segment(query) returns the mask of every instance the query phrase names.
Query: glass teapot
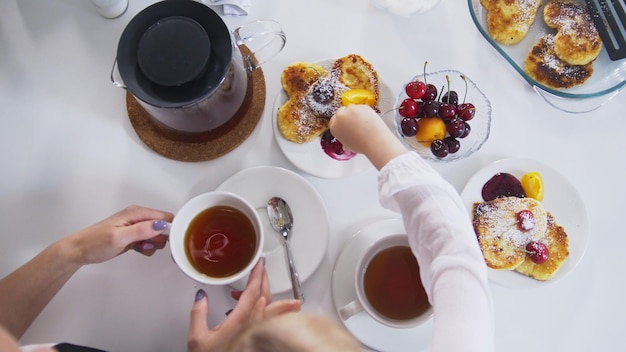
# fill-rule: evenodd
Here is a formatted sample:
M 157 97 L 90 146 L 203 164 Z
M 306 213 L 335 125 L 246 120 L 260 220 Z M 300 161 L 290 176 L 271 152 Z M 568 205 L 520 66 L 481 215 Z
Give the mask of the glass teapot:
M 252 72 L 280 52 L 286 43 L 286 36 L 277 22 L 269 20 L 259 20 L 239 27 L 231 33 L 222 19 L 217 13 L 205 5 L 193 0 L 166 0 L 154 4 L 139 12 L 127 25 L 119 40 L 116 59 L 111 75 L 113 83 L 131 93 L 149 115 L 157 127 L 182 140 L 195 140 L 194 136 L 209 136 L 236 115 L 247 97 Z

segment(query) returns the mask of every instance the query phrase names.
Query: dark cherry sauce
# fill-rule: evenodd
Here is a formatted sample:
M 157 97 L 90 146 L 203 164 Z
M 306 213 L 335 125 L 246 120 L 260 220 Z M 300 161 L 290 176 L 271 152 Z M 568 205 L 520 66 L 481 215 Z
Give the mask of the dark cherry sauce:
M 482 197 L 484 201 L 489 201 L 501 197 L 505 197 L 514 196 L 520 198 L 525 198 L 526 196 L 520 181 L 514 176 L 508 173 L 498 173 L 485 183 L 482 189 Z
M 344 150 L 342 143 L 338 140 L 331 134 L 330 130 L 328 130 L 322 135 L 321 142 L 321 146 L 323 150 L 327 155 L 336 160 L 343 161 L 352 159 L 352 158 L 357 155 L 353 152 Z

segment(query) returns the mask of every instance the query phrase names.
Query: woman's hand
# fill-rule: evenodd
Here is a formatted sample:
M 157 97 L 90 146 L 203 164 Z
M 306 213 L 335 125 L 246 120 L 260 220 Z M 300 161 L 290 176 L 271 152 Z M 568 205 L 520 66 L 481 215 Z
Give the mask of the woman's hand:
M 100 222 L 86 228 L 61 240 L 70 252 L 70 257 L 80 265 L 104 262 L 115 257 L 131 248 L 145 255 L 151 256 L 155 251 L 164 247 L 167 241 L 167 236 L 161 234 L 173 219 L 173 213 L 137 206 L 130 206 Z
M 209 351 L 218 351 L 226 347 L 234 337 L 244 330 L 250 322 L 269 318 L 289 312 L 295 312 L 300 310 L 302 303 L 298 300 L 283 300 L 272 303 L 268 277 L 267 277 L 262 258 L 253 269 L 248 280 L 246 287 L 243 292 L 233 292 L 232 297 L 239 300 L 236 306 L 222 322 L 212 329 L 208 327 L 209 302 L 204 291 L 200 289 L 196 295 L 196 299 L 191 312 L 190 330 L 188 337 L 188 352 Z
M 31 260 L 0 280 L 0 305 L 12 308 L 0 311 L 0 322 L 15 338 L 19 339 L 41 311 L 78 269 L 84 265 L 107 261 L 131 248 L 135 248 L 146 255 L 151 255 L 158 249 L 163 248 L 167 240 L 166 236 L 160 235 L 167 227 L 167 223 L 173 219 L 173 215 L 167 212 L 136 206 L 131 206 L 100 222 L 61 239 L 49 246 Z
M 343 144 L 345 148 L 354 152 L 364 154 L 376 168 L 380 170 L 388 161 L 399 155 L 407 152 L 407 149 L 391 131 L 380 116 L 370 107 L 366 105 L 348 105 L 350 106 L 340 108 L 331 119 L 329 125 L 332 134 Z

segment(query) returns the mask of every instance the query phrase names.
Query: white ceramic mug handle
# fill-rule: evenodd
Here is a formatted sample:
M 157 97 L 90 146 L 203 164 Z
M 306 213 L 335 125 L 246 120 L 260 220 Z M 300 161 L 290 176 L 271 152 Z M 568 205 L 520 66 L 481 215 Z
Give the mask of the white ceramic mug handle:
M 248 71 L 252 71 L 268 61 L 282 51 L 286 43 L 286 36 L 278 22 L 270 20 L 259 20 L 241 26 L 234 30 L 233 33 L 237 46 L 246 45 L 252 53 L 243 57 L 244 61 L 244 65 Z M 259 47 L 254 45 L 259 42 Z M 254 60 L 251 59 L 254 55 Z
M 339 314 L 342 320 L 346 320 L 350 318 L 360 312 L 364 310 L 363 306 L 362 306 L 358 300 L 359 299 L 355 299 L 341 308 L 339 310 Z

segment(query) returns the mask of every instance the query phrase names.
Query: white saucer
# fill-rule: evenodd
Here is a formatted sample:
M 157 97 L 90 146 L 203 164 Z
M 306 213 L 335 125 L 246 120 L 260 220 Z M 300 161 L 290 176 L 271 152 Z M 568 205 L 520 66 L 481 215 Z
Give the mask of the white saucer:
M 271 293 L 276 294 L 291 290 L 291 283 L 282 241 L 282 236 L 273 229 L 269 222 L 266 207 L 267 201 L 274 196 L 278 196 L 286 200 L 290 207 L 294 218 L 294 224 L 290 240 L 295 264 L 302 282 L 306 280 L 315 272 L 326 253 L 329 239 L 329 227 L 325 205 L 319 193 L 301 176 L 289 170 L 277 167 L 261 166 L 243 170 L 232 176 L 216 188 L 220 191 L 227 191 L 240 195 L 255 207 L 261 219 L 265 236 L 263 255 L 266 259 L 266 268 L 270 281 Z M 243 289 L 245 285 L 245 280 L 231 285 L 234 289 Z
M 379 239 L 389 235 L 406 233 L 401 219 L 387 219 L 370 224 L 358 231 L 344 247 L 339 255 L 334 267 L 332 275 L 332 292 L 335 308 L 338 314 L 340 308 L 356 299 L 356 291 L 354 285 L 354 277 L 358 259 L 369 246 Z M 363 311 L 342 322 L 346 327 L 360 342 L 368 347 L 378 351 L 419 351 L 427 348 L 431 339 L 432 331 L 432 319 L 416 327 L 405 329 L 392 328 L 380 323 Z
M 551 280 L 547 281 L 540 281 L 513 271 L 489 269 L 489 280 L 500 285 L 513 288 L 523 288 L 542 287 L 548 284 L 562 279 L 576 267 L 582 258 L 587 247 L 589 234 L 586 210 L 580 195 L 574 186 L 560 173 L 548 166 L 531 159 L 512 158 L 496 161 L 486 166 L 471 177 L 461 193 L 461 197 L 472 218 L 473 203 L 482 201 L 481 191 L 485 183 L 498 172 L 506 172 L 520 179 L 525 173 L 535 171 L 540 173 L 544 183 L 545 195 L 542 203 L 545 209 L 553 215 L 557 223 L 564 228 L 569 240 L 569 257 Z
M 324 152 L 321 146 L 321 136 L 307 143 L 299 144 L 288 140 L 283 136 L 278 127 L 277 117 L 278 109 L 288 100 L 288 96 L 282 88 L 276 98 L 274 103 L 272 120 L 275 138 L 280 148 L 289 161 L 301 170 L 307 173 L 317 177 L 329 179 L 336 179 L 348 176 L 359 174 L 368 170 L 373 167 L 367 158 L 361 154 L 357 154 L 353 159 L 340 161 L 333 159 Z M 395 95 L 389 86 L 380 79 L 379 89 L 380 93 L 379 106 L 382 115 L 394 108 L 395 100 Z M 316 62 L 328 70 L 332 67 L 334 60 L 324 60 Z

